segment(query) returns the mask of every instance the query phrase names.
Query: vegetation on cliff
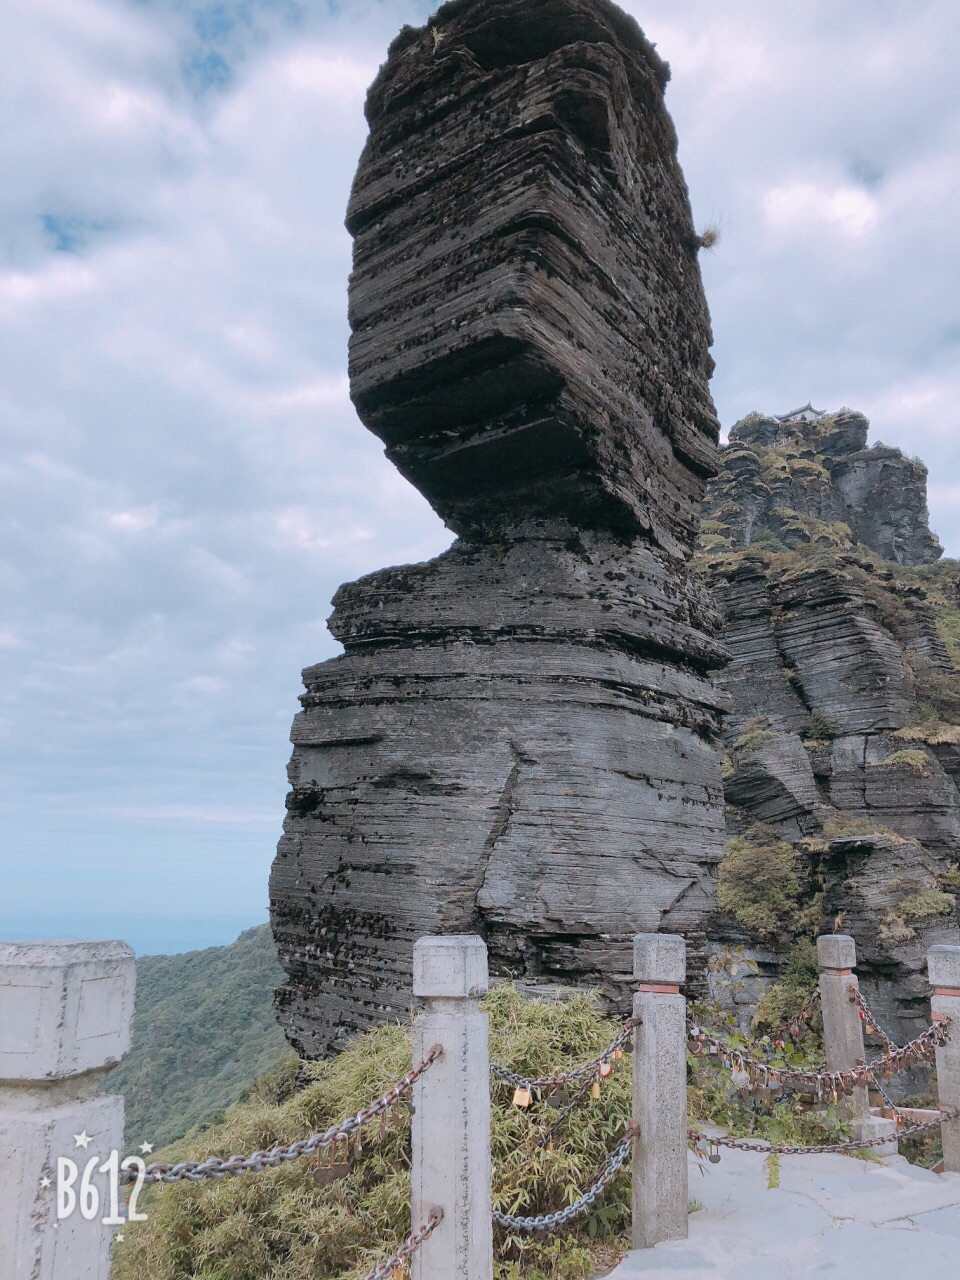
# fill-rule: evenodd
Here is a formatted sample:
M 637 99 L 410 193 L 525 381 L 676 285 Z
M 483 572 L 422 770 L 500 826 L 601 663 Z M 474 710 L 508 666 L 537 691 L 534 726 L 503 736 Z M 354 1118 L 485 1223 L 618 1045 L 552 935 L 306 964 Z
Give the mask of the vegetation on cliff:
M 929 944 L 959 940 L 955 895 L 960 868 L 960 564 L 945 559 L 928 523 L 924 464 L 882 444 L 867 448 L 868 420 L 847 409 L 833 415 L 804 411 L 784 421 L 754 414 L 732 429 L 719 474 L 708 493 L 699 556 L 700 569 L 724 617 L 724 639 L 734 658 L 720 679 L 735 703 L 725 734 L 724 786 L 730 844 L 720 871 L 717 918 L 707 928 L 714 945 L 751 945 L 767 977 L 787 973 L 791 960 L 822 929 L 854 934 L 862 975 L 886 1004 L 892 1033 L 908 1035 L 925 1017 L 919 982 Z
M 222 1119 L 223 1109 L 238 1099 L 256 1077 L 271 1069 L 288 1051 L 272 1007 L 272 992 L 284 980 L 268 925 L 245 930 L 233 945 L 168 956 L 149 956 L 138 959 L 132 1054 L 107 1076 L 106 1090 L 125 1095 L 127 1144 L 132 1147 L 146 1141 L 157 1145 L 174 1141 L 194 1126 Z
M 347 1177 L 329 1186 L 315 1186 L 311 1159 L 230 1180 L 147 1188 L 140 1203 L 149 1220 L 128 1229 L 115 1257 L 114 1280 L 346 1280 L 357 1280 L 401 1242 L 410 1230 L 410 1119 L 406 1109 L 382 1135 L 374 1124 Z M 383 1026 L 358 1038 L 338 1056 L 321 1063 L 285 1063 L 257 1083 L 246 1100 L 232 1107 L 220 1124 L 191 1134 L 157 1156 L 168 1161 L 244 1152 L 289 1143 L 326 1128 L 381 1095 L 409 1070 L 412 1048 L 409 1026 Z M 512 1087 L 494 1083 L 492 1137 L 494 1206 L 507 1214 L 538 1214 L 567 1206 L 591 1182 L 604 1158 L 622 1134 L 630 1118 L 630 1056 L 603 1084 L 600 1099 L 588 1098 L 558 1125 L 552 1145 L 539 1143 L 559 1113 L 540 1098 L 526 1111 L 512 1105 Z M 483 1002 L 491 1021 L 491 1057 L 525 1075 L 536 1076 L 579 1065 L 609 1045 L 621 1025 L 602 1015 L 595 997 L 585 992 L 557 1002 L 528 1000 L 509 984 L 501 984 Z M 588 1213 L 552 1237 L 495 1230 L 496 1280 L 574 1280 L 609 1271 L 629 1246 L 630 1175 L 623 1171 Z M 729 1074 L 689 1056 L 691 1120 L 724 1123 L 734 1134 L 757 1134 L 785 1142 L 829 1141 L 846 1132 L 835 1120 L 804 1114 L 793 1100 L 774 1104 L 763 1116 L 730 1083 Z M 802 1051 L 792 1051 L 794 1059 L 809 1064 Z M 725 1021 L 722 1034 L 739 1039 Z M 808 1050 L 816 1056 L 821 1047 L 812 1040 Z

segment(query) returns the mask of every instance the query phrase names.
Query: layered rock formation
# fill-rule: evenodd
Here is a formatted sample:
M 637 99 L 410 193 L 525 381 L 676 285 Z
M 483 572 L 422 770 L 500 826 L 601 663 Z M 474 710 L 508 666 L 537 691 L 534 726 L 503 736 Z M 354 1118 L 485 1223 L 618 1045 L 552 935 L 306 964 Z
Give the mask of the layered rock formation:
M 715 638 L 719 619 L 687 573 L 705 480 L 714 472 L 718 429 L 708 388 L 710 332 L 688 199 L 663 98 L 668 70 L 634 22 L 607 0 L 453 0 L 422 29 L 404 29 L 368 95 L 369 135 L 347 213 L 356 251 L 350 294 L 352 396 L 363 421 L 459 538 L 449 552 L 428 564 L 386 570 L 339 589 L 330 626 L 346 653 L 304 673 L 303 709 L 294 722 L 288 813 L 271 880 L 271 920 L 289 983 L 277 994 L 281 1022 L 301 1053 L 322 1056 L 355 1031 L 407 1008 L 412 941 L 434 932 L 481 932 L 499 973 L 603 985 L 612 996 L 629 968 L 629 936 L 641 926 L 702 933 L 725 843 L 718 740 L 723 699 L 707 676 L 725 657 Z
M 878 443 L 867 449 L 869 423 L 863 415 L 848 409 L 822 415 L 808 408 L 781 419 L 753 414 L 731 428 L 721 474 L 708 495 L 704 518 L 720 521 L 733 547 L 749 547 L 761 532 L 778 538 L 788 547 L 795 547 L 823 534 L 805 523 L 810 520 L 833 526 L 846 525 L 840 533 L 888 560 L 907 565 L 933 564 L 943 553 L 936 536 L 930 532 L 926 493 L 927 469 L 921 461 Z
M 725 619 L 724 638 L 734 657 L 721 680 L 735 702 L 728 724 L 725 786 L 730 834 L 749 838 L 758 848 L 778 839 L 792 842 L 804 891 L 792 925 L 808 930 L 840 928 L 856 937 L 867 989 L 883 1010 L 890 1028 L 906 1036 L 926 1018 L 925 950 L 935 942 L 958 941 L 955 893 L 960 884 L 960 727 L 960 565 L 937 562 L 942 552 L 928 527 L 925 467 L 884 446 L 866 447 L 868 424 L 863 416 L 846 410 L 828 415 L 804 414 L 781 420 L 754 415 L 734 428 L 707 500 L 701 558 Z M 729 917 L 711 922 L 714 940 L 744 942 L 768 972 L 775 972 L 794 940 L 789 927 L 760 940 Z

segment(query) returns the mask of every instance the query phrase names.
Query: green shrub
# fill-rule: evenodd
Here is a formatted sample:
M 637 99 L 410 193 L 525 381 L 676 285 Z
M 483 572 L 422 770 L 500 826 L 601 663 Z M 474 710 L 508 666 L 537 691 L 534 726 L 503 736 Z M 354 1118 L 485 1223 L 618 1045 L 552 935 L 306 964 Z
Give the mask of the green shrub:
M 907 920 L 920 920 L 935 917 L 952 915 L 956 909 L 956 898 L 954 894 L 933 890 L 929 890 L 916 893 L 903 898 L 899 905 L 900 914 Z
M 796 941 L 781 971 L 779 980 L 766 991 L 758 1003 L 753 1025 L 761 1030 L 773 1030 L 788 1024 L 795 1018 L 819 984 L 819 971 L 815 944 L 807 938 Z
M 728 842 L 727 854 L 719 868 L 718 905 L 742 925 L 761 937 L 769 937 L 795 921 L 798 910 L 800 887 L 796 872 L 797 855 L 794 849 L 761 826 L 753 826 L 744 836 L 735 837 Z
M 733 744 L 733 751 L 747 751 L 756 750 L 767 741 L 777 736 L 776 734 L 765 727 L 766 722 L 764 716 L 754 716 L 744 722 L 743 731 Z
M 837 735 L 838 729 L 835 721 L 830 717 L 815 708 L 810 713 L 805 735 L 808 740 L 820 741 L 833 739 Z
M 733 744 L 734 750 L 745 751 L 756 750 L 765 743 L 776 736 L 773 732 L 762 729 L 756 729 L 739 737 Z
M 908 748 L 899 750 L 880 762 L 880 767 L 908 767 L 918 772 L 923 772 L 930 766 L 931 762 L 930 758 L 926 752 L 917 748 L 912 749 Z
M 374 1124 L 348 1177 L 330 1187 L 315 1186 L 310 1159 L 226 1181 L 148 1188 L 140 1201 L 149 1221 L 129 1227 L 115 1255 L 114 1280 L 354 1280 L 398 1246 L 410 1231 L 410 1120 L 405 1110 L 382 1136 Z M 310 1083 L 295 1092 L 295 1072 L 287 1066 L 256 1086 L 247 1101 L 229 1108 L 222 1125 L 193 1133 L 153 1158 L 169 1161 L 251 1151 L 303 1138 L 357 1112 L 410 1070 L 411 1028 L 387 1025 L 363 1035 L 334 1060 L 302 1065 Z M 509 1213 L 533 1214 L 565 1207 L 590 1181 L 630 1119 L 629 1059 L 603 1084 L 601 1099 L 577 1108 L 559 1128 L 552 1152 L 535 1141 L 558 1114 L 541 1099 L 525 1112 L 513 1106 L 510 1086 L 492 1086 L 492 1140 L 495 1207 Z M 491 1056 L 523 1074 L 537 1076 L 582 1063 L 610 1043 L 620 1024 L 602 1016 L 593 997 L 580 992 L 565 1002 L 533 1002 L 507 983 L 496 987 L 484 1003 L 491 1020 Z M 630 1197 L 629 1172 L 623 1172 L 593 1209 L 554 1238 L 496 1231 L 496 1280 L 575 1280 L 611 1269 L 627 1247 Z
M 753 532 L 750 543 L 751 548 L 777 554 L 786 553 L 789 549 L 773 531 L 765 527 Z

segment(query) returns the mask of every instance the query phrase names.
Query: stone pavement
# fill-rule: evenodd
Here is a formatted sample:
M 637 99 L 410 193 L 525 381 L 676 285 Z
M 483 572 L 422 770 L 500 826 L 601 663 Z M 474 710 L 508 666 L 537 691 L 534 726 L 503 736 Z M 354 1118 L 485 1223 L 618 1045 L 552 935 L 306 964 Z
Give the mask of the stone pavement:
M 960 1174 L 938 1175 L 910 1164 L 898 1155 L 878 1164 L 836 1154 L 780 1157 L 780 1189 L 768 1190 L 764 1155 L 724 1150 L 720 1164 L 702 1166 L 690 1156 L 690 1196 L 704 1206 L 689 1217 L 690 1238 L 628 1254 L 608 1280 L 711 1280 L 800 1280 L 821 1276 L 836 1280 L 917 1280 L 951 1280 L 960 1275 Z

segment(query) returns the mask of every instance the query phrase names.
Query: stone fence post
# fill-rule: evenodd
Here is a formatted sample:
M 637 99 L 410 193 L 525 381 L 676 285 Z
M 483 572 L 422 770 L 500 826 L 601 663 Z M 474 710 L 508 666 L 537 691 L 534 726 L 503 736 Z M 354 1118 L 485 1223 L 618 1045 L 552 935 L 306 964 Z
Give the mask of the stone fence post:
M 858 988 L 858 980 L 854 973 L 856 962 L 855 939 L 846 935 L 825 935 L 817 938 L 817 955 L 820 972 L 819 984 L 823 1020 L 827 1070 L 842 1071 L 853 1069 L 865 1061 L 865 1043 L 859 1007 L 850 992 Z M 844 1116 L 858 1128 L 870 1113 L 868 1089 L 857 1086 L 852 1098 L 845 1101 Z
M 488 990 L 487 948 L 481 937 L 469 936 L 425 937 L 414 944 L 413 993 L 426 1007 L 414 1022 L 414 1062 L 422 1061 L 437 1044 L 444 1054 L 414 1085 L 412 1134 L 412 1230 L 418 1229 L 436 1206 L 442 1209 L 445 1218 L 413 1258 L 412 1280 L 492 1280 L 493 1268 L 488 1017 L 479 1011 L 479 1000 Z
M 686 1094 L 686 1003 L 678 988 L 686 976 L 685 942 L 681 936 L 651 933 L 634 935 L 634 976 L 637 984 L 633 1012 L 641 1021 L 634 1034 L 633 1073 L 633 1120 L 640 1133 L 634 1145 L 632 1225 L 634 1248 L 649 1248 L 663 1241 L 688 1237 L 687 1099 Z
M 951 1022 L 947 1043 L 936 1051 L 937 1080 L 940 1106 L 960 1109 L 960 946 L 935 946 L 928 953 L 928 978 L 932 987 L 931 1006 L 933 1019 L 937 1022 L 949 1017 Z M 943 1123 L 942 1128 L 945 1172 L 960 1173 L 960 1119 Z
M 102 1222 L 112 1215 L 107 1177 L 96 1168 L 123 1145 L 123 1098 L 99 1094 L 104 1073 L 129 1051 L 135 987 L 134 952 L 123 942 L 52 942 L 48 943 L 0 943 L 0 1277 L 13 1280 L 109 1280 L 112 1225 Z M 82 1174 L 95 1162 L 87 1177 L 88 1192 L 82 1193 Z M 60 1160 L 72 1161 L 74 1169 L 57 1167 Z
M 852 993 L 858 989 L 858 980 L 853 971 L 856 966 L 856 947 L 854 938 L 846 935 L 822 935 L 817 940 L 817 953 L 820 972 L 819 985 L 823 1020 L 827 1071 L 850 1071 L 862 1065 L 866 1061 L 863 1024 L 858 1003 Z M 896 1123 L 871 1114 L 868 1088 L 857 1086 L 851 1098 L 842 1098 L 837 1106 L 838 1114 L 850 1122 L 857 1140 L 866 1141 L 888 1135 L 891 1140 L 889 1148 L 885 1145 L 879 1149 L 882 1154 L 896 1154 Z

